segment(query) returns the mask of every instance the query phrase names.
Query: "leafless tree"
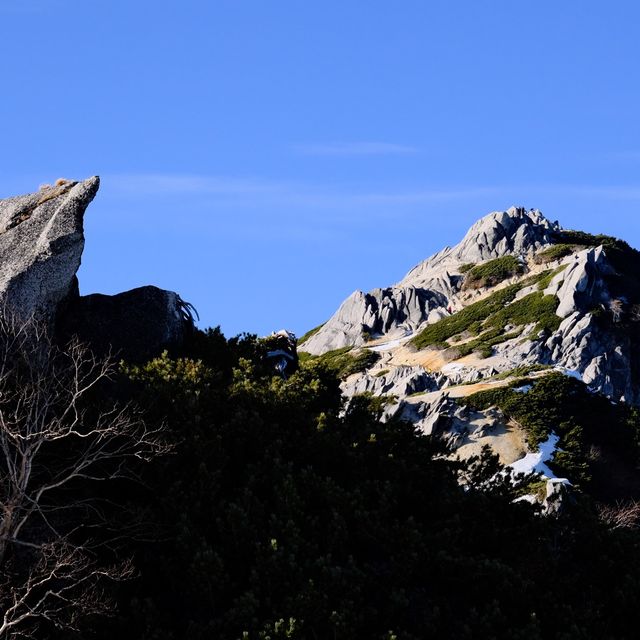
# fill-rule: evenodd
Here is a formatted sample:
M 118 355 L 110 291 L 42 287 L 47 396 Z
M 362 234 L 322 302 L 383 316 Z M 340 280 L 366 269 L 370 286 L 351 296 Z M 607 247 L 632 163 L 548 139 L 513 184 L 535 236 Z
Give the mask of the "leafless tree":
M 609 304 L 610 309 L 615 323 L 619 323 L 621 321 L 624 310 L 624 303 L 619 299 L 612 299 Z
M 640 528 L 640 502 L 636 501 L 629 501 L 627 502 L 618 502 L 613 505 L 600 505 L 598 509 L 600 518 L 603 522 L 613 529 L 627 528 L 636 529 Z
M 634 304 L 631 309 L 630 314 L 631 320 L 634 322 L 640 322 L 640 304 Z
M 114 362 L 97 358 L 76 340 L 61 348 L 54 344 L 44 323 L 34 320 L 20 321 L 6 312 L 0 313 L 0 638 L 34 637 L 38 625 L 46 624 L 74 628 L 81 614 L 105 612 L 110 605 L 102 593 L 105 580 L 123 580 L 132 574 L 130 563 L 116 557 L 107 565 L 102 547 L 117 534 L 105 534 L 110 517 L 91 487 L 105 480 L 134 479 L 138 461 L 149 459 L 167 450 L 159 431 L 148 429 L 141 417 L 131 406 L 108 405 L 104 399 L 95 400 L 101 388 L 115 373 Z

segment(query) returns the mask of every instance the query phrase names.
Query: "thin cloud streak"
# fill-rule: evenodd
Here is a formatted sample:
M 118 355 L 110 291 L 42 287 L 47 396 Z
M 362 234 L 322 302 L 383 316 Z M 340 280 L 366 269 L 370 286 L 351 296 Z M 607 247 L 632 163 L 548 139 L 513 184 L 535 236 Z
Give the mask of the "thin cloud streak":
M 103 190 L 114 195 L 147 198 L 172 196 L 187 197 L 211 197 L 214 201 L 221 200 L 243 205 L 254 206 L 273 204 L 303 207 L 341 207 L 409 205 L 457 200 L 498 194 L 501 190 L 491 187 L 470 187 L 434 188 L 402 191 L 376 192 L 359 192 L 345 191 L 299 183 L 290 183 L 255 179 L 217 176 L 184 175 L 134 174 L 105 176 L 102 180 Z
M 294 151 L 303 155 L 318 156 L 376 156 L 405 155 L 418 153 L 420 149 L 410 146 L 397 144 L 369 141 L 371 142 L 324 143 L 297 145 L 293 147 Z
M 329 186 L 242 177 L 167 174 L 123 174 L 103 177 L 102 187 L 105 194 L 118 197 L 150 199 L 156 197 L 205 198 L 209 204 L 239 207 L 255 207 L 276 206 L 286 208 L 337 210 L 350 211 L 365 208 L 381 208 L 406 207 L 460 201 L 470 201 L 493 198 L 497 201 L 523 201 L 543 195 L 594 199 L 640 201 L 640 186 L 605 185 L 601 186 L 571 185 L 517 185 L 487 186 L 463 185 L 438 188 L 434 187 L 379 191 L 333 189 Z

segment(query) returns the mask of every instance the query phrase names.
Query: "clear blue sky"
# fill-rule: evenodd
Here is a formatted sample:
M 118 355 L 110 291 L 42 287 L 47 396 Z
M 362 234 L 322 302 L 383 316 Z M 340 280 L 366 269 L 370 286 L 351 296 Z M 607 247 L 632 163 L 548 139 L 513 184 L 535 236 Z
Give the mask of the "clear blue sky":
M 0 197 L 35 190 L 42 182 L 100 174 L 103 186 L 86 219 L 87 245 L 80 274 L 81 292 L 117 292 L 148 283 L 175 290 L 199 309 L 203 326 L 221 324 L 227 335 L 246 330 L 263 334 L 284 327 L 300 333 L 328 318 L 350 291 L 394 284 L 416 263 L 447 244 L 454 244 L 478 216 L 516 204 L 538 208 L 567 227 L 614 234 L 640 247 L 640 3 L 633 1 L 451 1 L 161 0 L 0 0 Z

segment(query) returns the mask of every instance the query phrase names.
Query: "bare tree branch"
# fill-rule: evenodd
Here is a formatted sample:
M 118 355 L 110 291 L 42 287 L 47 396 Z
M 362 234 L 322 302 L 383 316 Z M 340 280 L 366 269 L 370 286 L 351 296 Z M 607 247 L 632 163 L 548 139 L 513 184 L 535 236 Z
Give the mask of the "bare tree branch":
M 618 502 L 613 505 L 599 505 L 598 510 L 600 519 L 612 529 L 619 529 L 623 528 L 634 529 L 640 528 L 640 502 L 636 501 L 629 501 L 627 502 Z
M 45 325 L 34 320 L 20 321 L 5 311 L 0 314 L 0 638 L 33 637 L 38 626 L 45 623 L 74 629 L 81 615 L 107 612 L 110 606 L 102 591 L 104 580 L 124 580 L 132 575 L 131 565 L 125 560 L 104 567 L 94 550 L 98 539 L 89 534 L 104 529 L 108 519 L 97 499 L 86 497 L 88 484 L 113 480 L 136 480 L 136 461 L 146 461 L 169 450 L 160 429 L 149 429 L 135 407 L 114 405 L 99 409 L 90 399 L 115 373 L 114 361 L 97 359 L 85 346 L 74 340 L 62 349 L 53 343 Z

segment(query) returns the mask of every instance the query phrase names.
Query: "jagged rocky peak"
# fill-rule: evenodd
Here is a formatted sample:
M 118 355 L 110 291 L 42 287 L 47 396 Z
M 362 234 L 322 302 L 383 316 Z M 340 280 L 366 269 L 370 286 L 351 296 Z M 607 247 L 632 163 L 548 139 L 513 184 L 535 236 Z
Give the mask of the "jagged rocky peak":
M 499 257 L 509 254 L 524 254 L 538 250 L 551 242 L 554 232 L 559 232 L 560 228 L 558 222 L 552 223 L 538 210 L 526 210 L 520 207 L 511 207 L 507 211 L 491 213 L 478 221 L 472 226 L 462 241 L 457 245 L 452 253 L 455 258 L 469 262 L 481 261 Z
M 132 359 L 146 359 L 181 341 L 190 324 L 190 308 L 177 294 L 152 287 L 144 287 L 116 296 L 79 296 L 76 274 L 80 266 L 85 242 L 83 221 L 86 209 L 97 193 L 100 183 L 97 175 L 82 181 L 59 180 L 53 185 L 44 185 L 36 193 L 0 200 L 0 304 L 3 310 L 23 319 L 35 316 L 50 324 L 63 338 L 74 332 L 99 351 L 111 351 Z
M 418 286 L 423 285 L 444 272 L 455 272 L 461 265 L 480 262 L 509 255 L 523 256 L 539 250 L 551 243 L 554 234 L 562 230 L 558 222 L 550 222 L 539 210 L 513 206 L 505 211 L 493 212 L 478 220 L 469 230 L 461 242 L 453 247 L 448 247 L 415 266 L 401 282 Z
M 361 346 L 373 338 L 384 336 L 397 337 L 415 331 L 420 325 L 436 321 L 446 315 L 451 307 L 458 308 L 456 297 L 461 280 L 459 269 L 463 264 L 479 262 L 512 254 L 521 256 L 537 251 L 551 243 L 553 235 L 561 229 L 558 223 L 552 223 L 537 210 L 512 207 L 506 211 L 491 213 L 476 222 L 458 245 L 452 248 L 448 247 L 416 266 L 396 286 L 369 292 L 355 291 L 324 326 L 302 344 L 302 350 L 315 354 L 347 346 Z

